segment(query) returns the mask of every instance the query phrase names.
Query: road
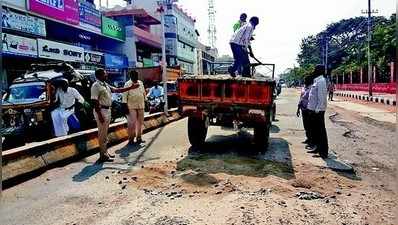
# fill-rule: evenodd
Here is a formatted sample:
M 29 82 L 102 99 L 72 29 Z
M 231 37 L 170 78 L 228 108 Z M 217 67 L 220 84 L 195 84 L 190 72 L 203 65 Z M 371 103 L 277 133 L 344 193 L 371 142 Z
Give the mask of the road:
M 358 113 L 354 104 L 339 98 L 330 104 L 327 114 L 327 126 L 331 150 L 330 159 L 325 161 L 307 154 L 302 143 L 304 133 L 300 119 L 295 116 L 298 90 L 288 89 L 277 100 L 277 121 L 273 125 L 269 150 L 263 156 L 252 152 L 251 131 L 236 132 L 215 127 L 210 128 L 206 145 L 201 149 L 190 149 L 186 132 L 187 120 L 181 120 L 144 135 L 146 142 L 140 146 L 127 146 L 125 142 L 110 149 L 118 156 L 114 163 L 96 164 L 98 154 L 65 166 L 51 170 L 32 179 L 4 191 L 0 211 L 0 225 L 47 225 L 61 224 L 65 225 L 114 224 L 130 225 L 231 224 L 239 225 L 248 224 L 382 224 L 394 224 L 394 208 L 396 204 L 395 162 L 398 158 L 393 143 L 396 124 L 388 122 L 384 118 L 393 115 L 393 109 L 370 105 L 362 105 L 366 112 Z M 354 166 L 355 172 L 332 171 L 328 166 L 339 162 L 346 162 Z

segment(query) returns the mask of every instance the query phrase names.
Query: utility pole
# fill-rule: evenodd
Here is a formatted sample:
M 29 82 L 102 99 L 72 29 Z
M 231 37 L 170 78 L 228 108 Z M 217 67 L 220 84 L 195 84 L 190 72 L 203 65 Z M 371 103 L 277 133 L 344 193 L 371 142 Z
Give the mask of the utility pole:
M 161 16 L 162 38 L 162 78 L 164 93 L 164 114 L 168 116 L 168 109 L 167 88 L 167 69 L 166 50 L 165 29 L 165 11 L 168 10 L 166 11 L 172 10 L 173 4 L 175 2 L 177 2 L 177 0 L 161 0 L 163 1 L 158 1 L 157 3 L 159 7 L 157 10 L 161 15 L 160 18 Z
M 327 77 L 328 73 L 328 47 L 329 49 L 328 44 L 328 38 L 326 35 L 325 42 L 325 65 L 324 63 L 325 69 L 325 74 Z
M 367 18 L 367 29 L 368 35 L 367 39 L 368 45 L 367 51 L 368 63 L 368 88 L 369 96 L 373 96 L 373 92 L 372 88 L 373 84 L 372 64 L 371 59 L 371 39 L 372 13 L 378 13 L 378 11 L 376 10 L 372 10 L 371 7 L 371 0 L 368 0 L 368 8 L 366 11 L 362 11 L 362 13 L 366 13 L 368 17 Z

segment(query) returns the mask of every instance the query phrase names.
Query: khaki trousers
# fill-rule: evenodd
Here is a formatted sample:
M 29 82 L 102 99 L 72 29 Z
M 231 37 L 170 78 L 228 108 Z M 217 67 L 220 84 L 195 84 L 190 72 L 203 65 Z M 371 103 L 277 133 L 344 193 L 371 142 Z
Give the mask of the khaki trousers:
M 134 141 L 134 139 L 137 135 L 137 138 L 141 138 L 142 134 L 142 128 L 144 120 L 144 109 L 129 109 L 129 113 L 127 117 L 128 123 L 128 131 L 129 139 L 130 141 Z
M 98 129 L 98 137 L 100 152 L 100 156 L 107 156 L 107 151 L 108 135 L 108 131 L 111 119 L 111 110 L 109 109 L 101 109 L 101 112 L 104 119 L 104 122 L 102 123 L 99 121 L 97 112 L 94 109 L 94 116 L 97 123 Z

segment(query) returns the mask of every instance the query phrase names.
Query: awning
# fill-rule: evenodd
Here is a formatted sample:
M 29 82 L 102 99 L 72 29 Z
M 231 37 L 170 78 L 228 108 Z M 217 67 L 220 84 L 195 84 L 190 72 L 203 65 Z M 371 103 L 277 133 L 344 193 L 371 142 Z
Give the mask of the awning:
M 156 48 L 161 48 L 162 44 L 161 37 L 153 34 L 149 32 L 135 26 L 133 28 L 134 35 L 137 37 L 138 41 Z

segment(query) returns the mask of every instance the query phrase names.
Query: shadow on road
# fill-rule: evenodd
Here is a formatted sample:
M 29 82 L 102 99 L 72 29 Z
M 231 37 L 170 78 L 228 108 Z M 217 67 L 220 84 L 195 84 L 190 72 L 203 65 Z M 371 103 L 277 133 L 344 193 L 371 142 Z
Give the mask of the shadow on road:
M 295 178 L 289 146 L 286 140 L 278 138 L 271 138 L 268 151 L 264 154 L 258 154 L 255 146 L 252 142 L 253 136 L 249 133 L 245 132 L 240 134 L 224 135 L 215 135 L 210 137 L 202 147 L 198 148 L 189 147 L 188 156 L 177 163 L 177 170 L 181 171 L 192 170 L 197 171 L 203 174 L 207 175 L 219 173 L 224 173 L 232 175 L 241 175 L 255 177 L 265 177 L 270 175 L 277 176 L 284 179 L 293 179 Z M 190 178 L 185 180 L 190 183 Z
M 161 127 L 157 132 L 151 139 L 147 144 L 135 145 L 128 145 L 114 152 L 119 155 L 124 161 L 123 163 L 117 162 L 109 163 L 104 164 L 97 161 L 93 164 L 88 165 L 82 169 L 79 173 L 73 176 L 73 182 L 82 182 L 87 180 L 91 177 L 95 175 L 102 170 L 108 169 L 122 171 L 127 170 L 121 168 L 113 167 L 111 166 L 117 164 L 133 166 L 140 162 L 152 160 L 157 158 L 142 160 L 142 158 L 146 152 L 152 145 L 161 133 L 165 127 Z M 130 160 L 130 154 L 140 151 L 140 152 L 137 156 Z

